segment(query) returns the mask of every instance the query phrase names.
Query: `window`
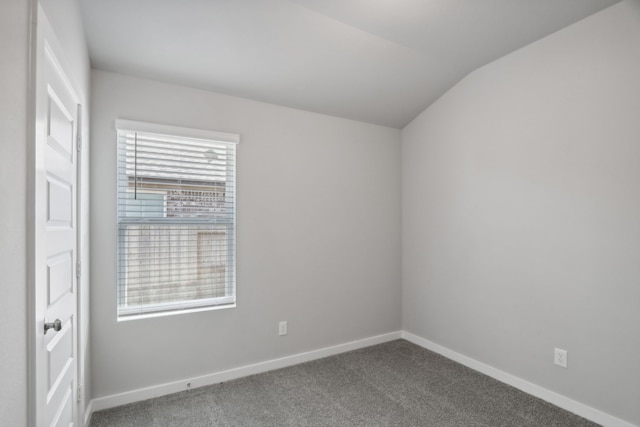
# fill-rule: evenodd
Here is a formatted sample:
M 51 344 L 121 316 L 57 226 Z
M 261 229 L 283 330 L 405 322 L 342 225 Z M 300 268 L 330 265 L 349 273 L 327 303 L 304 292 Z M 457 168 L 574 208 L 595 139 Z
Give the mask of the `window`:
M 118 226 L 117 305 L 119 318 L 153 313 L 181 311 L 235 305 L 235 148 L 239 139 L 238 135 L 119 120 L 115 123 L 118 133 L 117 216 Z

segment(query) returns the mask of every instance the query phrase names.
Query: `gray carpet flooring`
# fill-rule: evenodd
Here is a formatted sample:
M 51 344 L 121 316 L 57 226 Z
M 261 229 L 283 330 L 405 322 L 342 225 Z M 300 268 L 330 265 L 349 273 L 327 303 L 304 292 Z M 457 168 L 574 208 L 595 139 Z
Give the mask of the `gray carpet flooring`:
M 116 426 L 191 426 L 487 426 L 597 426 L 584 419 L 404 340 L 397 340 L 378 345 L 282 369 L 97 412 L 92 415 L 91 427 Z

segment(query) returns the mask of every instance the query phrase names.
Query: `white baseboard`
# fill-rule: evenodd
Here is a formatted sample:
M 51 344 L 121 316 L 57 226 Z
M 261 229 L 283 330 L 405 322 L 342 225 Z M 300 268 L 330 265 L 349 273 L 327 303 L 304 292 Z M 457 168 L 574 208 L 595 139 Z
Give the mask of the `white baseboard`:
M 554 392 L 483 363 L 435 343 L 405 331 L 402 331 L 401 337 L 415 344 L 439 354 L 445 357 L 514 387 L 566 410 L 606 427 L 638 427 L 628 422 Z
M 290 366 L 366 347 L 401 338 L 402 332 L 398 331 L 324 348 L 258 363 L 201 376 L 168 383 L 160 384 L 144 388 L 94 399 L 90 403 L 87 408 L 88 420 L 94 411 L 97 411 L 182 391 L 187 390 L 187 383 L 191 383 L 191 388 L 195 388 L 228 381 L 247 376 Z
M 194 388 L 224 382 L 243 377 L 286 367 L 402 338 L 415 344 L 432 351 L 525 392 L 592 421 L 607 427 L 638 427 L 633 424 L 534 384 L 418 336 L 405 331 L 398 331 L 346 343 L 258 363 L 174 382 L 161 384 L 144 388 L 94 399 L 88 403 L 85 413 L 85 425 L 88 425 L 93 412 L 186 390 L 188 382 Z

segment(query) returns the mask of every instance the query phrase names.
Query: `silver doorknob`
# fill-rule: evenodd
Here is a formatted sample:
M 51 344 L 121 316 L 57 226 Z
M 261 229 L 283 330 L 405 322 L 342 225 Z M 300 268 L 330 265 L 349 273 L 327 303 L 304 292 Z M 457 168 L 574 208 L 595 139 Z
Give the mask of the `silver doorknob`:
M 57 319 L 53 322 L 47 323 L 45 320 L 44 327 L 44 333 L 46 334 L 49 329 L 53 329 L 55 331 L 60 331 L 62 328 L 62 321 L 59 319 Z

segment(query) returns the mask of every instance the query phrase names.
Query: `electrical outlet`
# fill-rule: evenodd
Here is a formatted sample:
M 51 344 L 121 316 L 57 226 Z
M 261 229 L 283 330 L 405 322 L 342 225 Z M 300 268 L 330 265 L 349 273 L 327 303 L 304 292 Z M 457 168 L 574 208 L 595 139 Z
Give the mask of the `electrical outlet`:
M 568 362 L 567 358 L 568 356 L 567 351 L 562 349 L 556 348 L 554 350 L 554 364 L 555 364 L 562 367 L 567 368 Z
M 287 335 L 287 321 L 283 321 L 279 322 L 279 335 L 282 336 Z

